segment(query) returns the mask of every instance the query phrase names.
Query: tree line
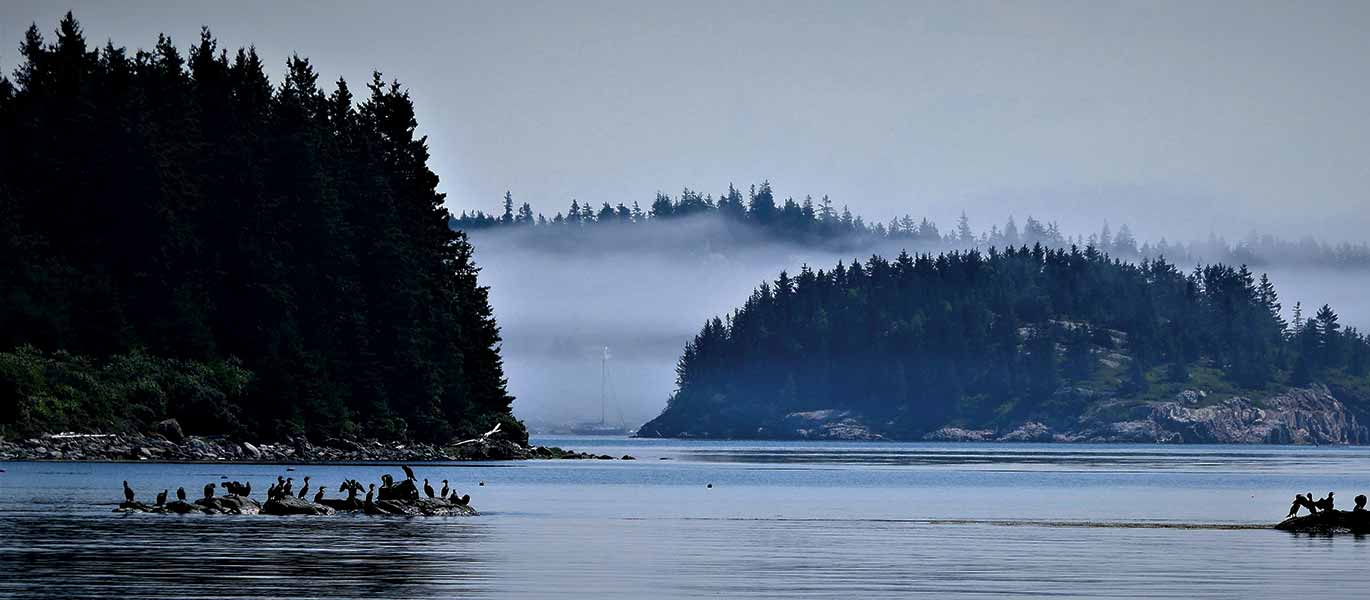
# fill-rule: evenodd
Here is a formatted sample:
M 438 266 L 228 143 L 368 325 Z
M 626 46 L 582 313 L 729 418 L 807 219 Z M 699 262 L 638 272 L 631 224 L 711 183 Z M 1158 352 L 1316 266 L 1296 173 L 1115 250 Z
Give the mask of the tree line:
M 573 199 L 567 209 L 548 218 L 527 202 L 516 203 L 510 191 L 503 198 L 502 212 L 464 211 L 452 219 L 452 227 L 464 231 L 521 228 L 562 236 L 581 231 L 593 234 L 595 225 L 665 225 L 678 218 L 711 215 L 777 239 L 806 244 L 822 244 L 843 249 L 865 247 L 888 240 L 922 251 L 1018 246 L 1040 244 L 1049 247 L 1092 247 L 1121 259 L 1165 258 L 1183 263 L 1218 262 L 1259 266 L 1277 263 L 1344 268 L 1370 268 L 1370 243 L 1325 243 L 1307 237 L 1293 242 L 1269 235 L 1253 234 L 1234 243 L 1215 235 L 1198 242 L 1140 241 L 1125 222 L 1114 231 L 1107 222 L 1095 233 L 1069 235 L 1054 221 L 1041 221 L 1029 215 L 1021 224 L 1011 215 L 1004 223 L 976 232 L 963 211 L 952 228 L 944 228 L 928 218 L 906 214 L 886 222 L 869 222 L 845 205 L 837 208 L 829 197 L 778 200 L 769 182 L 751 186 L 745 195 L 732 185 L 716 198 L 687 188 L 675 197 L 659 192 L 647 206 L 603 203 L 598 206 Z
M 1091 247 L 1051 248 L 1039 245 L 915 255 L 901 253 L 893 261 L 877 256 L 824 270 L 804 269 L 763 284 L 732 314 L 711 319 L 686 346 L 677 366 L 677 388 L 662 415 L 641 430 L 668 435 L 686 431 L 748 437 L 789 413 L 831 408 L 852 410 L 883 426 L 886 434 L 911 438 L 949 424 L 1003 426 L 1031 419 L 1060 424 L 1080 415 L 1089 395 L 1069 392 L 1082 388 L 1122 398 L 1156 398 L 1191 385 L 1213 386 L 1234 393 L 1252 393 L 1317 382 L 1365 387 L 1370 369 L 1370 340 L 1353 328 L 1342 327 L 1335 312 L 1325 304 L 1307 319 L 1299 306 L 1292 322 L 1285 322 L 1273 283 L 1243 267 L 1211 264 L 1186 273 L 1162 258 L 1125 263 Z
M 165 35 L 149 50 L 89 46 L 77 22 L 68 12 L 49 43 L 34 25 L 25 34 L 13 78 L 0 79 L 0 298 L 0 350 L 29 348 L 8 365 L 43 365 L 35 356 L 59 351 L 92 358 L 151 355 L 187 361 L 232 361 L 251 373 L 239 399 L 208 413 L 218 417 L 197 424 L 201 432 L 280 437 L 301 433 L 320 438 L 349 435 L 441 441 L 486 430 L 498 421 L 517 433 L 523 428 L 511 417 L 499 351 L 500 336 L 465 233 L 452 230 L 409 95 L 400 84 L 375 73 L 358 98 L 342 78 L 326 91 L 307 58 L 290 57 L 282 81 L 271 82 L 255 49 L 222 50 L 207 29 L 185 54 Z M 11 418 L 34 401 L 31 374 L 0 373 L 5 414 Z M 48 375 L 75 378 L 81 369 L 63 368 Z

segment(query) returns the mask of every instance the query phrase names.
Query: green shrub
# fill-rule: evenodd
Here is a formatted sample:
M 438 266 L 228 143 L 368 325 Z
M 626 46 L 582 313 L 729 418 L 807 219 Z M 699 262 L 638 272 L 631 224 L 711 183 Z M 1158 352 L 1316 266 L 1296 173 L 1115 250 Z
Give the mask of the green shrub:
M 148 430 L 156 421 L 176 417 L 188 432 L 217 434 L 239 430 L 239 401 L 252 376 L 235 361 L 193 362 L 156 357 L 137 350 L 100 360 L 59 351 L 48 355 L 28 345 L 9 352 L 0 352 L 0 434 L 9 437 L 61 431 L 87 432 L 127 432 Z

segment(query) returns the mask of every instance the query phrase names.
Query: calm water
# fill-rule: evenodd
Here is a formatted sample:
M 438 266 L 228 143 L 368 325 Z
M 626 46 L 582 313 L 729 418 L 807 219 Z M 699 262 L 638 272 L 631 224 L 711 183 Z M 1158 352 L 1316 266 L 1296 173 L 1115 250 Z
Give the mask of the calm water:
M 544 438 L 539 443 L 617 455 L 632 453 L 639 461 L 544 461 L 415 465 L 418 476 L 450 481 L 485 514 L 472 518 L 421 519 L 112 515 L 124 478 L 149 502 L 158 490 L 184 485 L 193 496 L 208 481 L 251 479 L 259 490 L 285 468 L 273 465 L 197 464 L 0 463 L 0 598 L 659 598 L 666 597 L 829 598 L 991 596 L 1364 598 L 1370 582 L 1370 538 L 1295 535 L 1261 528 L 1282 518 L 1294 492 L 1335 490 L 1345 506 L 1356 493 L 1370 493 L 1370 449 L 1348 448 L 705 442 Z M 292 475 L 336 485 L 343 477 L 374 479 L 397 466 L 297 466 Z

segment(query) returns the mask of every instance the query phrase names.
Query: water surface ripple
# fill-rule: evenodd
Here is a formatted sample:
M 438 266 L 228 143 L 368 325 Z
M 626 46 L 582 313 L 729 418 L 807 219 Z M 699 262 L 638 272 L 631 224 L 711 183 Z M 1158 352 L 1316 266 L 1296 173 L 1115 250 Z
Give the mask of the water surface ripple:
M 920 444 L 681 441 L 562 438 L 536 441 L 612 455 L 634 454 L 636 461 L 415 464 L 420 478 L 447 479 L 484 513 L 481 517 L 413 519 L 126 515 L 112 514 L 124 478 L 148 501 L 158 491 L 183 486 L 191 493 L 210 481 L 251 479 L 261 489 L 279 473 L 336 486 L 343 477 L 374 479 L 399 467 L 382 465 L 279 465 L 0 462 L 0 598 L 659 598 L 692 597 L 765 598 L 1024 597 L 1159 598 L 1364 598 L 1370 539 L 1299 535 L 1267 529 L 1283 515 L 1293 492 L 1336 490 L 1343 501 L 1370 490 L 1370 452 L 1357 448 Z

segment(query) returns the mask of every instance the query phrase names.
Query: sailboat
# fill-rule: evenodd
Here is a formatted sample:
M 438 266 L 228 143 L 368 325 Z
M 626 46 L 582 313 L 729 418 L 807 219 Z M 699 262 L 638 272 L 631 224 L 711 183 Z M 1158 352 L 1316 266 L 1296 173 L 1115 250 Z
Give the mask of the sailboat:
M 607 408 L 610 392 L 612 388 L 608 372 L 609 349 L 606 345 L 603 349 L 601 365 L 601 418 L 598 423 L 591 421 L 577 423 L 570 428 L 571 432 L 578 435 L 616 436 L 625 436 L 633 433 L 624 426 L 621 411 L 616 403 L 616 411 L 619 411 L 618 418 L 618 424 L 612 424 L 607 419 Z

